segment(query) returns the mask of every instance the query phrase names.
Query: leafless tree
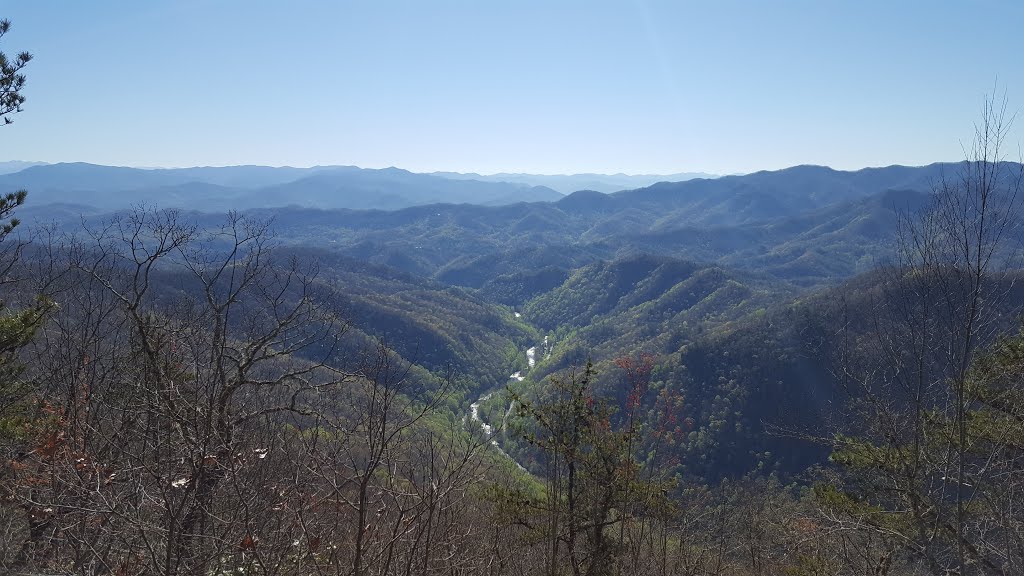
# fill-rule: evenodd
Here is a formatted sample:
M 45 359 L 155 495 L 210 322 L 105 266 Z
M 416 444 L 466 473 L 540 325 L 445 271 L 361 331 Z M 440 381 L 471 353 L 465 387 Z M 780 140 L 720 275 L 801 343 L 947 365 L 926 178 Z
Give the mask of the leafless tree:
M 256 535 L 246 517 L 265 485 L 241 480 L 261 477 L 257 470 L 268 464 L 268 423 L 284 414 L 313 413 L 312 399 L 352 377 L 327 364 L 345 325 L 319 292 L 314 269 L 304 269 L 295 261 L 276 261 L 265 224 L 234 215 L 196 246 L 201 232 L 179 220 L 177 213 L 141 210 L 119 218 L 81 238 L 70 239 L 59 253 L 66 263 L 60 282 L 50 287 L 62 310 L 40 337 L 35 365 L 40 381 L 49 383 L 48 417 L 39 426 L 37 447 L 17 459 L 19 496 L 29 519 L 30 533 L 19 562 L 41 566 L 72 565 L 76 573 L 207 573 L 246 550 Z
M 1004 574 L 1021 570 L 1023 559 L 999 543 L 1016 529 L 1009 526 L 993 529 L 993 511 L 983 504 L 1000 486 L 993 464 L 1005 456 L 1006 442 L 977 443 L 978 387 L 972 384 L 972 369 L 979 350 L 1007 329 L 1020 310 L 1014 244 L 1019 238 L 1020 191 L 1024 180 L 1020 164 L 1005 162 L 1003 147 L 1013 118 L 1007 115 L 1005 99 L 986 98 L 976 135 L 957 174 L 944 177 L 936 186 L 931 205 L 921 213 L 905 215 L 901 223 L 895 263 L 883 274 L 864 317 L 847 312 L 837 338 L 839 377 L 852 396 L 853 420 L 864 426 L 853 435 L 837 436 L 834 458 L 855 473 L 861 493 L 880 511 L 876 514 L 851 505 L 849 510 L 864 529 L 882 533 L 929 567 L 933 574 Z

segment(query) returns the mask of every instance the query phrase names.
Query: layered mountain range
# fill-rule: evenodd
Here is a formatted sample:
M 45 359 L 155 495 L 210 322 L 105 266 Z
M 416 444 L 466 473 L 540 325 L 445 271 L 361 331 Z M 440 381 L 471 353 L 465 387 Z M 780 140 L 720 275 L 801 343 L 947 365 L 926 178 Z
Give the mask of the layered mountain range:
M 198 208 L 214 211 L 291 206 L 313 206 L 321 208 L 392 209 L 439 202 L 496 205 L 527 201 L 547 201 L 560 199 L 562 195 L 549 188 L 517 183 L 450 179 L 393 168 L 375 170 L 346 166 L 303 168 L 252 166 L 206 167 L 172 169 L 145 169 L 103 166 L 81 163 L 30 166 L 10 174 L 0 174 L 0 189 L 32 189 L 36 203 L 73 203 L 101 210 L 115 210 L 142 203 L 177 208 Z
M 875 168 L 849 172 L 804 165 L 779 171 L 661 183 L 613 193 L 585 190 L 566 195 L 528 182 L 488 182 L 388 169 L 325 168 L 305 169 L 251 167 L 142 170 L 71 164 L 29 167 L 0 177 L 0 190 L 28 189 L 30 198 L 18 215 L 30 226 L 51 222 L 70 232 L 105 221 L 138 202 L 180 208 L 182 216 L 202 228 L 216 229 L 227 209 L 243 210 L 256 219 L 270 219 L 282 251 L 319 263 L 319 278 L 351 320 L 357 343 L 383 337 L 426 383 L 453 369 L 459 386 L 452 409 L 467 414 L 474 399 L 473 416 L 496 423 L 510 415 L 505 386 L 526 397 L 545 386 L 546 378 L 591 360 L 598 366 L 598 386 L 613 398 L 623 398 L 622 377 L 614 359 L 641 351 L 656 358 L 646 409 L 667 390 L 685 399 L 685 422 L 671 440 L 680 473 L 707 478 L 736 476 L 765 465 L 793 474 L 825 457 L 820 448 L 772 431 L 784 426 L 823 429 L 833 425 L 839 390 L 822 343 L 837 320 L 836 301 L 848 303 L 844 314 L 862 314 L 879 303 L 880 272 L 891 256 L 898 222 L 929 204 L 933 192 L 962 168 L 960 164 Z M 530 462 L 530 449 L 510 434 L 499 439 L 503 448 L 520 462 Z M 1012 280 L 1002 292 L 1024 301 Z M 1007 231 L 1012 244 L 1024 238 L 1018 226 Z

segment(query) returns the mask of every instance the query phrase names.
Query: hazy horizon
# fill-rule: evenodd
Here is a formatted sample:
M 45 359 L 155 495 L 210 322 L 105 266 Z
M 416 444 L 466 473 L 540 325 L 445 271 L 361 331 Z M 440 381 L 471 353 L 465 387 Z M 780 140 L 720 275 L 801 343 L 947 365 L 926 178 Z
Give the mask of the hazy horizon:
M 245 163 L 239 164 L 210 164 L 180 165 L 172 166 L 105 164 L 73 160 L 50 162 L 13 158 L 11 159 L 0 159 L 0 164 L 22 164 L 28 167 L 36 165 L 75 164 L 88 164 L 101 166 L 147 170 L 167 170 L 199 168 L 258 167 L 307 169 L 311 168 L 350 167 L 375 170 L 394 169 L 400 169 L 421 174 L 440 174 L 447 173 L 467 175 L 494 176 L 510 175 L 553 176 L 582 176 L 589 175 L 612 176 L 673 176 L 683 174 L 705 174 L 711 176 L 722 176 L 726 174 L 714 174 L 698 170 L 692 171 L 680 171 L 660 173 L 592 172 L 572 173 L 543 173 L 516 171 L 485 173 L 474 171 L 459 171 L 440 169 L 420 171 L 409 170 L 399 165 L 363 166 L 351 164 L 320 164 L 310 165 Z
M 250 167 L 291 169 L 335 168 L 355 168 L 369 170 L 397 169 L 424 175 L 452 174 L 487 177 L 516 176 L 566 177 L 577 176 L 608 176 L 641 177 L 686 175 L 700 177 L 744 176 L 758 172 L 775 172 L 805 166 L 815 166 L 843 172 L 852 172 L 901 166 L 915 168 L 924 167 L 936 164 L 954 164 L 964 161 L 962 157 L 954 159 L 939 159 L 918 164 L 900 164 L 872 165 L 844 168 L 824 164 L 802 163 L 748 172 L 714 173 L 698 169 L 661 172 L 549 172 L 545 173 L 516 170 L 495 172 L 465 171 L 442 169 L 433 169 L 413 170 L 397 164 L 370 166 L 342 163 L 328 164 L 260 164 L 256 163 L 173 165 L 162 166 L 148 165 L 107 164 L 78 160 L 64 160 L 51 162 L 19 159 L 0 159 L 0 165 L 13 164 L 22 164 L 26 168 L 34 166 L 65 164 L 84 164 L 115 168 L 126 168 L 142 170 L 176 170 L 202 168 L 229 168 Z M 1008 162 L 1020 163 L 1022 158 L 1011 156 L 1003 159 Z

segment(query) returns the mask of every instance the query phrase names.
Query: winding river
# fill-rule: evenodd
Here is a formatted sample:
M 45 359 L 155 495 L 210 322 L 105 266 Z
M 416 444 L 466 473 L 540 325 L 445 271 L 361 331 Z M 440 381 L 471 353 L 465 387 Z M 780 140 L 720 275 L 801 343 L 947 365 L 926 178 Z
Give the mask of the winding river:
M 469 417 L 470 421 L 479 423 L 481 429 L 498 452 L 513 462 L 521 471 L 527 471 L 523 466 L 504 451 L 499 445 L 496 439 L 492 438 L 495 431 L 495 427 L 481 419 L 479 412 L 480 405 L 488 400 L 498 391 L 493 390 L 483 395 L 470 405 Z M 525 351 L 527 359 L 528 370 L 534 368 L 536 364 L 537 346 L 532 346 Z M 551 354 L 551 349 L 547 335 L 543 342 L 542 353 L 548 358 Z M 502 424 L 502 429 L 514 410 L 514 402 L 511 402 L 505 414 Z M 509 376 L 509 380 L 522 381 L 526 378 L 518 371 Z

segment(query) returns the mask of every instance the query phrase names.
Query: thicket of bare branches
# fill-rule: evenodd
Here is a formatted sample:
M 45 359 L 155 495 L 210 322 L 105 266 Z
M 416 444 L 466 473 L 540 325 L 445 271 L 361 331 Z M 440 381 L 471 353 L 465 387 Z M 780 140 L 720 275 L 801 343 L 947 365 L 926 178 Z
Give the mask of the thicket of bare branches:
M 840 524 L 872 532 L 893 542 L 933 574 L 1006 574 L 1024 571 L 1020 516 L 1023 471 L 1018 439 L 1020 428 L 1003 421 L 1001 430 L 993 429 L 988 387 L 976 369 L 979 351 L 990 345 L 1020 317 L 1018 275 L 1015 269 L 1023 176 L 1019 165 L 1005 162 L 1003 146 L 1013 118 L 1007 116 L 1005 100 L 987 98 L 973 143 L 959 171 L 937 183 L 932 204 L 920 214 L 906 215 L 901 226 L 896 262 L 887 272 L 869 318 L 848 318 L 840 331 L 839 376 L 851 394 L 851 420 L 860 427 L 855 434 L 837 436 L 834 459 L 848 469 L 851 494 L 834 494 L 836 509 L 846 509 Z
M 266 224 L 231 214 L 221 229 L 204 233 L 182 222 L 176 213 L 139 210 L 49 247 L 36 256 L 40 287 L 60 306 L 35 340 L 31 366 L 40 390 L 37 416 L 8 472 L 3 497 L 5 549 L 0 557 L 6 571 L 46 570 L 78 574 L 209 574 L 239 571 L 267 574 L 350 574 L 429 573 L 471 559 L 463 554 L 468 510 L 460 505 L 480 476 L 479 443 L 465 441 L 444 419 L 430 420 L 448 390 L 434 390 L 427 398 L 411 399 L 409 371 L 383 346 L 342 368 L 336 353 L 346 326 L 313 268 L 276 258 Z

